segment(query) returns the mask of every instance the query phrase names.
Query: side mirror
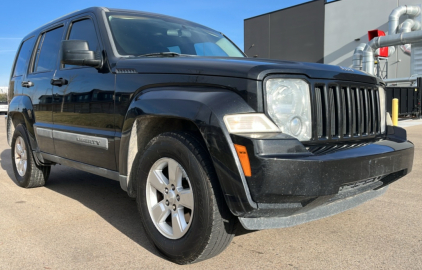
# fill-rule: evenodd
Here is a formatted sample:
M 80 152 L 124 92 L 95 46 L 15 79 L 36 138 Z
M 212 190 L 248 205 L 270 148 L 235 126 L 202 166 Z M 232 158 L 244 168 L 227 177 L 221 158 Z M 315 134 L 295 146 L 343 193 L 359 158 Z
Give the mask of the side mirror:
M 64 64 L 84 66 L 89 66 L 93 67 L 100 68 L 102 64 L 102 60 L 95 59 L 95 53 L 89 50 L 87 41 L 81 40 L 66 40 L 61 42 L 61 63 Z

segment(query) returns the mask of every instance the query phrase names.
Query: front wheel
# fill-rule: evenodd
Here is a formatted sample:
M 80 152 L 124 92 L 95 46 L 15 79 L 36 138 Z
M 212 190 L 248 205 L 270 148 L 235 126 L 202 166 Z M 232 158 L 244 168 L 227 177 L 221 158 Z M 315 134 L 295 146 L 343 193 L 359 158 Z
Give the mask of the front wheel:
M 175 133 L 171 132 L 159 135 L 148 144 L 136 167 L 137 191 L 137 203 L 146 233 L 159 250 L 172 261 L 181 264 L 195 263 L 215 256 L 222 252 L 229 244 L 234 236 L 235 220 L 225 204 L 211 160 L 206 149 L 195 136 L 185 133 Z

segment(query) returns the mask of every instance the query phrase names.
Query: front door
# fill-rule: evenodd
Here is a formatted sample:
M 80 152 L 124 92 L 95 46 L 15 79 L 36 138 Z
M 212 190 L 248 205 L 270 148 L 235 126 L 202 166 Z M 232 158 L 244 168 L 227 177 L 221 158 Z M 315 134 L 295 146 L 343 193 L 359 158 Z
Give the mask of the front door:
M 116 171 L 116 162 L 114 148 L 114 138 L 115 134 L 114 123 L 114 75 L 109 71 L 100 70 L 92 67 L 65 65 L 61 65 L 53 78 L 63 84 L 59 86 L 54 86 L 53 93 L 53 115 L 54 129 L 53 134 L 55 143 L 56 155 L 72 160 Z M 102 48 L 97 28 L 90 14 L 73 19 L 70 24 L 66 39 L 71 40 L 87 40 L 90 50 L 96 52 L 97 57 L 101 58 Z

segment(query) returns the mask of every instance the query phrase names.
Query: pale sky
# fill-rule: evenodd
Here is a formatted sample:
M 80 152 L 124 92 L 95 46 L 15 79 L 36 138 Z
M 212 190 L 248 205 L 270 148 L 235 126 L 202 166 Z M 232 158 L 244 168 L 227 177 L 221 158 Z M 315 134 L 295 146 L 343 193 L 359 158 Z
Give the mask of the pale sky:
M 70 1 L 34 0 L 12 1 L 2 0 L 1 6 L 2 10 L 2 15 L 0 19 L 0 86 L 8 86 L 11 69 L 17 49 L 22 38 L 31 31 L 48 22 L 68 13 L 86 8 L 92 6 L 101 6 L 113 8 L 131 9 L 164 14 L 192 21 L 207 26 L 223 33 L 227 36 L 242 49 L 244 48 L 243 39 L 243 31 L 244 19 L 303 3 L 309 1 L 303 0 L 266 0 L 262 1 L 244 0 L 240 1 L 220 0 L 207 1 L 197 0 L 182 0 L 178 2 L 165 0 L 147 1 L 140 0 L 136 1 L 124 0 L 117 1 L 105 0 L 76 0 Z

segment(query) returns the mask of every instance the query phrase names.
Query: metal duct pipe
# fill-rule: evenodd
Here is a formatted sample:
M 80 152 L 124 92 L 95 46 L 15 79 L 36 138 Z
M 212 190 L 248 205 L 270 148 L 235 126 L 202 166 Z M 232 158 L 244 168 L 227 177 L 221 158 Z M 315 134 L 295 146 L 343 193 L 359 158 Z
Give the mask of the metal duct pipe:
M 364 49 L 363 51 L 362 70 L 372 75 L 374 75 L 374 49 L 368 44 L 367 44 Z M 374 40 L 373 38 L 372 42 Z
M 363 55 L 362 52 L 366 45 L 365 43 L 361 43 L 356 48 L 354 52 L 352 60 L 353 62 L 353 67 L 351 67 L 358 70 L 362 70 L 362 59 Z
M 407 82 L 411 83 L 417 80 L 417 77 L 405 77 L 407 78 L 402 78 L 386 79 L 383 81 L 386 83 L 392 83 L 403 82 Z
M 362 66 L 364 71 L 374 76 L 374 54 L 375 50 L 382 47 L 402 45 L 410 43 L 416 43 L 422 41 L 422 31 L 413 31 L 415 32 L 401 33 L 392 35 L 377 37 L 370 41 L 365 47 L 363 51 L 363 57 Z
M 421 12 L 421 10 L 419 6 L 410 6 L 404 5 L 406 6 L 400 6 L 394 9 L 389 16 L 389 20 L 388 25 L 389 26 L 388 35 L 393 35 L 397 33 L 398 31 L 399 21 L 400 17 L 404 15 L 408 15 L 412 17 L 414 17 L 418 16 Z M 409 20 L 405 25 L 404 23 L 400 26 L 400 30 L 404 28 L 405 26 L 406 32 L 411 32 L 406 30 L 408 29 L 410 24 L 411 24 L 410 29 L 415 26 L 414 25 L 414 21 L 412 19 L 413 23 L 412 24 Z M 388 48 L 388 56 L 390 56 L 394 53 L 396 49 L 395 46 L 393 46 Z M 419 29 L 414 29 L 417 30 Z
M 407 33 L 421 29 L 421 24 L 411 19 L 408 19 L 400 25 L 399 30 L 401 34 L 397 35 L 400 17 L 404 15 L 408 15 L 411 17 L 417 17 L 421 12 L 421 8 L 418 6 L 408 6 L 399 6 L 392 11 L 389 17 L 388 26 L 389 24 L 388 36 L 375 38 L 367 44 L 363 50 L 361 50 L 361 44 L 356 48 L 353 57 L 353 68 L 360 70 L 363 70 L 373 75 L 374 73 L 374 56 L 379 55 L 379 48 L 388 46 L 388 56 L 392 55 L 396 50 L 395 46 L 397 45 L 408 44 L 406 43 L 402 43 L 403 39 L 410 36 L 403 37 L 402 34 Z M 380 45 L 381 42 L 386 44 L 383 46 Z M 390 41 L 393 44 L 389 44 Z
M 394 9 L 389 16 L 389 35 L 393 35 L 397 33 L 397 29 L 399 24 L 399 20 L 402 15 L 408 15 L 412 17 L 416 17 L 420 14 L 421 10 L 419 6 L 410 6 L 404 5 L 406 6 L 400 6 Z
M 422 29 L 421 28 L 421 24 L 418 22 L 412 19 L 406 19 L 399 27 L 398 32 L 401 33 L 414 31 Z

